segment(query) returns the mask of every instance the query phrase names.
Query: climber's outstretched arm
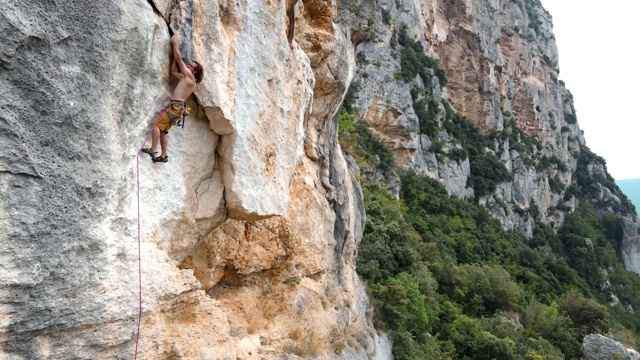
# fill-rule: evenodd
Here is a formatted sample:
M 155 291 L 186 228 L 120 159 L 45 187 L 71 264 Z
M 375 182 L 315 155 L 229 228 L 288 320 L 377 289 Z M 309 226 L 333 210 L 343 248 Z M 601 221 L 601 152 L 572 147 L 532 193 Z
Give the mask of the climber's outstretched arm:
M 172 61 L 171 68 L 171 74 L 175 77 L 179 79 L 181 79 L 184 75 L 181 74 L 178 70 L 177 63 L 175 59 Z
M 190 73 L 190 71 L 187 66 L 182 59 L 177 38 L 174 34 L 171 38 L 171 40 L 173 45 L 174 59 L 174 64 L 176 64 L 180 71 L 182 76 L 178 76 L 176 77 L 181 78 L 185 74 Z M 173 67 L 172 69 L 172 74 L 173 72 Z

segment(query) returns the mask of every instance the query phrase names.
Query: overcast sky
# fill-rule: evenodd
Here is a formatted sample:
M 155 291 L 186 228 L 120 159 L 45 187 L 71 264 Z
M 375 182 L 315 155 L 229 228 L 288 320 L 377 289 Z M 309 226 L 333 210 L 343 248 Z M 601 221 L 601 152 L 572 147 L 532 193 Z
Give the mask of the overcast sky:
M 559 54 L 560 78 L 573 95 L 579 125 L 584 132 L 588 148 L 606 160 L 609 172 L 616 180 L 640 178 L 640 61 L 636 55 L 640 50 L 640 21 L 637 16 L 640 12 L 640 0 L 540 0 L 553 17 L 554 31 Z

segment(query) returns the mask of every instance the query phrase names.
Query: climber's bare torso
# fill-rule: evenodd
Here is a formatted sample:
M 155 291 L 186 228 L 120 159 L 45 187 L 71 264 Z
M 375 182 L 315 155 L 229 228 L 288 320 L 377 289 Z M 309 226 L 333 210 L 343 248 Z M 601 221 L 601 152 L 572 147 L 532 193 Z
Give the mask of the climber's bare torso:
M 174 60 L 171 67 L 171 74 L 180 80 L 179 81 L 172 95 L 172 100 L 185 101 L 194 91 L 196 84 L 196 80 L 192 72 L 196 65 L 194 63 L 186 65 L 182 59 L 176 37 L 175 36 L 171 38 L 174 55 Z

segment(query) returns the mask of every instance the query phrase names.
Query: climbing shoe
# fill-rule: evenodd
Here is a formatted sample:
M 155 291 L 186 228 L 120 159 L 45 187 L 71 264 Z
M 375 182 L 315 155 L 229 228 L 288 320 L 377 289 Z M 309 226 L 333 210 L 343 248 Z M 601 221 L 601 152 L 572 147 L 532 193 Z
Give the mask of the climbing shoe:
M 168 162 L 168 156 L 163 157 L 161 156 L 155 156 L 152 158 L 153 162 L 162 162 L 164 163 Z
M 156 157 L 157 153 L 149 148 L 143 148 L 141 151 L 144 153 L 149 154 L 153 160 Z

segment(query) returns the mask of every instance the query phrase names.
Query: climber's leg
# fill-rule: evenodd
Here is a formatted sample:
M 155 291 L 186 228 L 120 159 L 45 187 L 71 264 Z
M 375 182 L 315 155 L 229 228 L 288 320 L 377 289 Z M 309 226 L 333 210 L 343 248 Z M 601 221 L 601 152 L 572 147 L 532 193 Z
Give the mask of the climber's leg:
M 167 157 L 168 137 L 168 133 L 163 131 L 161 132 L 159 131 L 160 142 L 161 150 L 161 156 L 166 158 Z

